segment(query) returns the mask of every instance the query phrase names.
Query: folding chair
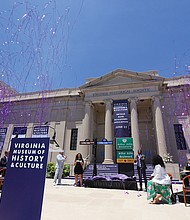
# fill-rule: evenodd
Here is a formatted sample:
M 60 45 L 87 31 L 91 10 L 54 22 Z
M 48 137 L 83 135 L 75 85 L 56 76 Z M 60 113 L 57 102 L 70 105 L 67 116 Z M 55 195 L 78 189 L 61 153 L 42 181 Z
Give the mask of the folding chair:
M 190 175 L 185 176 L 182 180 L 182 185 L 184 200 L 185 205 L 186 207 L 186 202 L 187 204 L 186 199 L 186 193 L 190 193 Z

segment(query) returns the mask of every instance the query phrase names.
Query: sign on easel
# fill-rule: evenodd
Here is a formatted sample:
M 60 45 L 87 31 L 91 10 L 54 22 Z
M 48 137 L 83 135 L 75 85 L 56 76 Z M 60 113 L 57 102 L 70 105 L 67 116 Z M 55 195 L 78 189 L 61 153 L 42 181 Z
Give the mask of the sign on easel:
M 11 147 L 8 160 L 8 164 L 5 177 L 0 203 L 0 218 L 4 220 L 8 220 L 12 219 L 17 220 L 40 220 L 41 216 L 41 212 L 43 199 L 45 180 L 46 174 L 47 161 L 49 146 L 49 138 L 13 138 L 11 143 Z

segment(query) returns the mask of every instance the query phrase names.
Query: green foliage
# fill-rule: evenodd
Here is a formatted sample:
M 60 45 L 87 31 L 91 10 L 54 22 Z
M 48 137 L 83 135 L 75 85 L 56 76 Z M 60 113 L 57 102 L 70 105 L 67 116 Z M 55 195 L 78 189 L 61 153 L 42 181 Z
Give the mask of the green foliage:
M 64 164 L 64 166 L 63 177 L 69 176 L 70 172 L 70 166 L 68 164 Z
M 55 168 L 56 170 L 55 165 L 55 163 L 53 162 L 48 162 L 47 167 L 46 177 L 49 178 L 53 178 L 55 173 Z
M 56 166 L 55 162 L 48 162 L 47 167 L 46 177 L 49 178 L 53 178 L 55 173 L 56 167 L 54 166 Z M 69 176 L 70 172 L 70 166 L 68 164 L 64 164 L 63 177 Z

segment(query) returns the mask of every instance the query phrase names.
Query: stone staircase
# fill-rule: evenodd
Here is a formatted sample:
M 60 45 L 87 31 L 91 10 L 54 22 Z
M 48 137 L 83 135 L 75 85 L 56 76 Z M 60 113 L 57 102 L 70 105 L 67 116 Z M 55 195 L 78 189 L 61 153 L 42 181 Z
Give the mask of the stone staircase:
M 118 164 L 97 164 L 97 175 L 100 176 L 107 176 L 114 175 L 118 174 Z M 84 170 L 84 175 L 83 173 L 84 178 L 92 177 L 93 175 L 93 170 L 94 166 L 95 165 L 91 164 Z M 147 179 L 149 179 L 153 171 L 153 168 L 151 164 L 147 164 L 147 168 L 146 172 L 147 176 Z M 134 164 L 134 177 L 135 175 L 138 182 L 138 174 L 136 166 L 136 164 Z
M 97 164 L 97 176 L 107 176 L 114 175 L 118 174 L 118 165 L 116 164 Z M 93 175 L 94 164 L 90 164 L 84 171 L 83 175 L 84 179 L 89 178 L 87 177 L 92 177 Z
M 153 168 L 152 164 L 146 164 L 147 167 L 146 172 L 147 180 L 149 180 L 151 176 L 151 175 L 153 172 Z M 137 182 L 139 180 L 137 168 L 137 166 L 138 165 L 134 164 L 134 176 L 136 176 Z M 142 179 L 144 182 L 143 178 Z

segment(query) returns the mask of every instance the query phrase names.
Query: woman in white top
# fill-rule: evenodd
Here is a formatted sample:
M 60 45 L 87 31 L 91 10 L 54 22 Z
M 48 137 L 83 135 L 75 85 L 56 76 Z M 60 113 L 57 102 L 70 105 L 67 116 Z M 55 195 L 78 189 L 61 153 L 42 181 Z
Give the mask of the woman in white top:
M 151 204 L 157 204 L 162 202 L 170 204 L 172 204 L 171 201 L 171 193 L 170 186 L 171 182 L 170 178 L 166 172 L 164 163 L 162 157 L 158 155 L 157 155 L 153 157 L 153 163 L 154 171 L 152 175 L 151 174 L 152 178 L 149 182 L 148 180 L 147 189 L 147 199 L 150 200 L 151 200 Z

